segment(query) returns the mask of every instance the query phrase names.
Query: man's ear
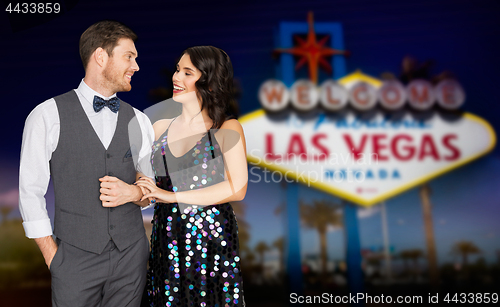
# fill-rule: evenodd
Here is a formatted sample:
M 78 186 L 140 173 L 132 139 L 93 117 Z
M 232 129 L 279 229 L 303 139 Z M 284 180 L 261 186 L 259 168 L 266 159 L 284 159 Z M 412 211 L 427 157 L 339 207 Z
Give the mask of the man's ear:
M 104 67 L 108 59 L 108 55 L 106 51 L 103 48 L 99 47 L 94 51 L 93 56 L 96 62 L 100 67 Z

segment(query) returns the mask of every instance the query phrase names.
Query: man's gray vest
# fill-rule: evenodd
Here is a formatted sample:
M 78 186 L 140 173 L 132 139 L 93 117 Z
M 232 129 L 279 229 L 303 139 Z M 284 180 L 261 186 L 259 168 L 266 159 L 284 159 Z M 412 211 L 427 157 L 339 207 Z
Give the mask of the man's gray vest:
M 138 126 L 131 129 L 140 129 L 133 108 L 128 104 L 121 101 L 116 128 L 113 138 L 107 150 L 105 149 L 87 117 L 75 92 L 71 91 L 55 98 L 60 120 L 60 132 L 58 145 L 52 156 L 50 163 L 50 170 L 53 180 L 55 195 L 55 209 L 54 234 L 63 241 L 84 250 L 101 254 L 109 240 L 113 240 L 119 250 L 123 250 L 145 235 L 141 211 L 138 205 L 129 203 L 113 208 L 104 208 L 100 199 L 100 178 L 107 175 L 116 177 L 129 184 L 135 181 L 136 173 L 129 140 L 129 124 Z

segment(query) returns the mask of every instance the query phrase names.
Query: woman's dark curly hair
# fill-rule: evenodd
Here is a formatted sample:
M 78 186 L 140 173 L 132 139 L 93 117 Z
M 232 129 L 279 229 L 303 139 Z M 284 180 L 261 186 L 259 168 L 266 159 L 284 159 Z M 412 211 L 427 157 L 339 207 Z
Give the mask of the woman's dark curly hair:
M 181 55 L 188 54 L 192 63 L 201 73 L 200 78 L 196 81 L 195 86 L 197 91 L 198 99 L 202 100 L 201 110 L 207 109 L 207 113 L 213 122 L 211 129 L 219 129 L 226 119 L 230 117 L 234 103 L 233 92 L 233 67 L 229 56 L 221 49 L 211 46 L 195 46 L 185 50 Z

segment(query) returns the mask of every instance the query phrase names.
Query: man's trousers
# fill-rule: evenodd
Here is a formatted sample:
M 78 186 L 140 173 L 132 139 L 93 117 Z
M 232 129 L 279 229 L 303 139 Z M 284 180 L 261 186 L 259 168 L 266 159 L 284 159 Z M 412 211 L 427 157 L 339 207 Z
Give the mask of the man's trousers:
M 139 307 L 146 280 L 147 260 L 149 256 L 149 241 L 145 235 L 123 251 L 118 250 L 113 241 L 109 241 L 104 251 L 100 254 L 85 251 L 59 240 L 57 242 L 59 247 L 50 265 L 50 271 L 52 275 L 52 307 L 122 307 L 126 306 Z

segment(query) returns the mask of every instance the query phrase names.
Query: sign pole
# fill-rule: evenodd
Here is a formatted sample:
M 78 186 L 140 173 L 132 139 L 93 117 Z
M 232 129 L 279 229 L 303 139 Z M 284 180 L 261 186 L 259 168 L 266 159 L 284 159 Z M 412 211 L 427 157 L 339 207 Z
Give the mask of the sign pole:
M 286 244 L 287 266 L 286 264 L 289 287 L 289 292 L 301 295 L 303 286 L 302 283 L 301 257 L 300 250 L 300 215 L 298 195 L 298 183 L 292 182 L 288 182 L 286 189 L 286 232 L 285 236 L 287 239 L 285 243 Z
M 385 201 L 384 200 L 381 204 L 382 229 L 383 233 L 384 249 L 384 253 L 386 269 L 386 276 L 388 280 L 388 282 L 391 282 L 392 278 L 391 265 L 391 257 L 389 247 L 389 234 L 388 227 L 387 214 Z
M 430 284 L 434 291 L 438 291 L 439 281 L 439 276 L 437 260 L 437 256 L 434 235 L 432 215 L 432 206 L 430 201 L 430 197 L 431 191 L 428 182 L 421 186 L 420 191 L 420 195 L 422 203 L 423 215 L 427 249 L 427 257 L 429 266 L 429 270 Z
M 357 208 L 354 204 L 346 203 L 344 206 L 344 224 L 346 240 L 346 253 L 347 271 L 349 291 L 354 297 L 359 293 L 364 293 L 364 285 L 363 274 L 361 266 L 362 259 L 361 256 L 361 251 L 357 213 Z M 364 306 L 364 302 L 358 302 L 351 305 L 353 306 Z

